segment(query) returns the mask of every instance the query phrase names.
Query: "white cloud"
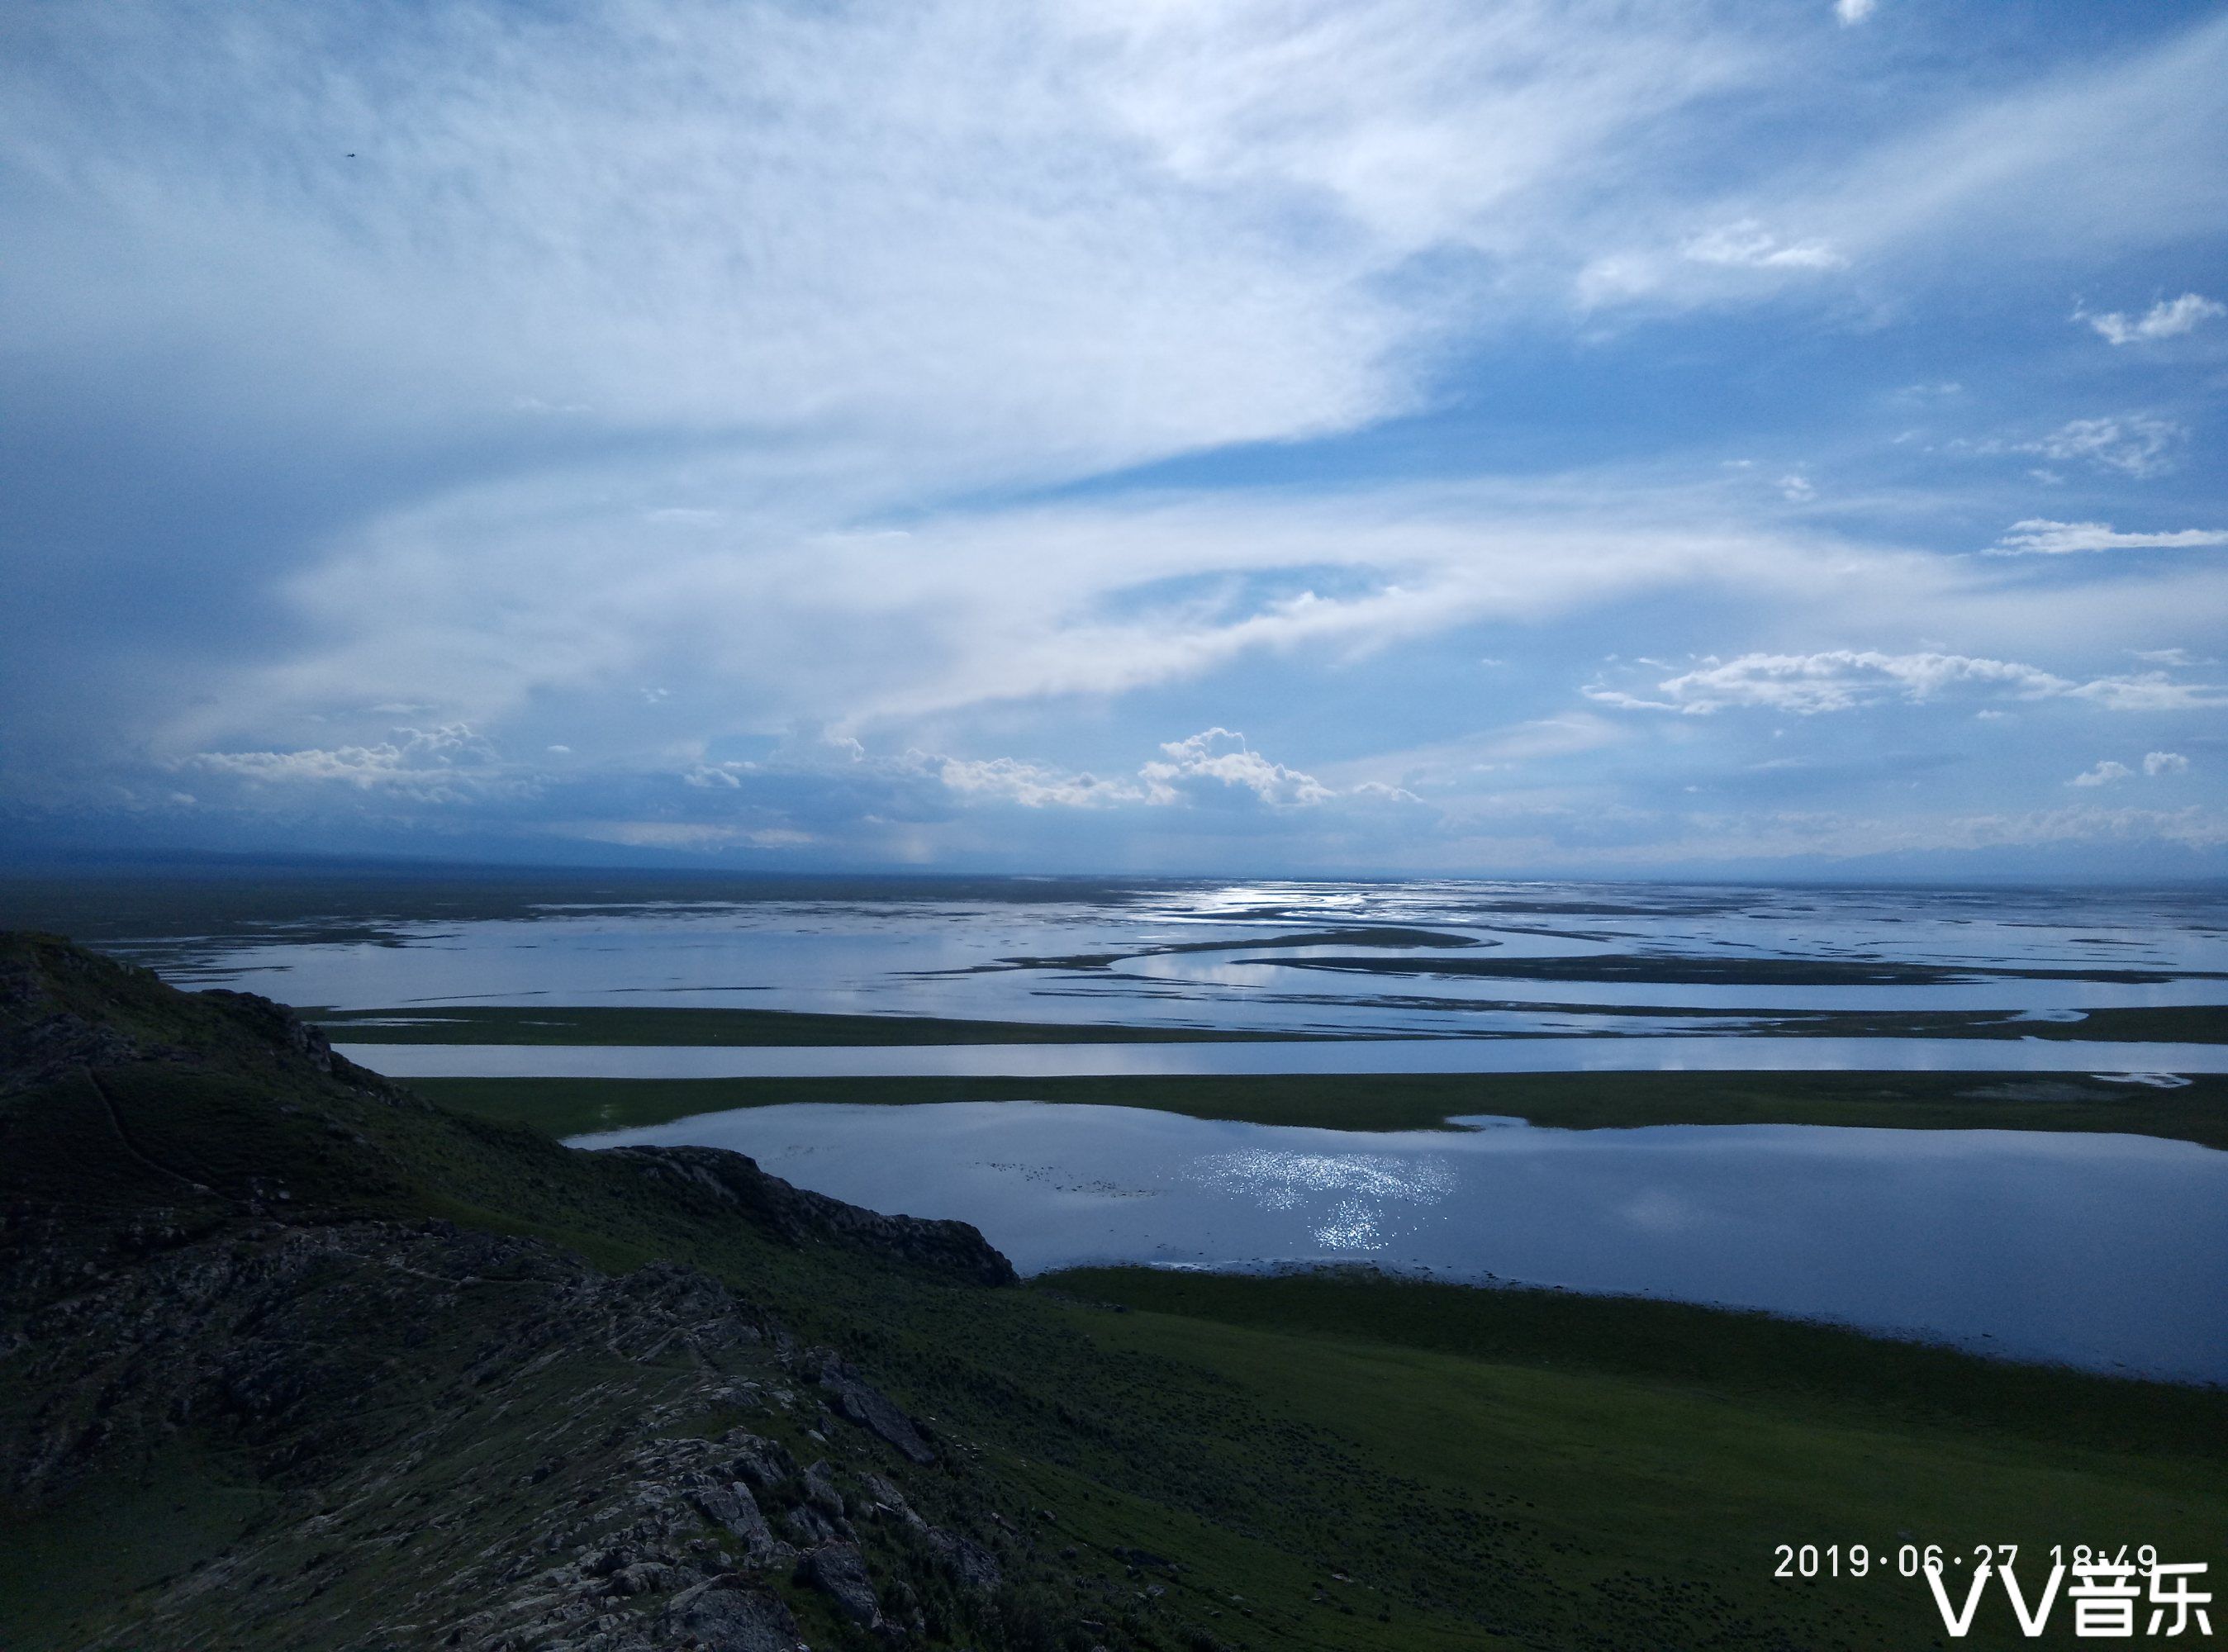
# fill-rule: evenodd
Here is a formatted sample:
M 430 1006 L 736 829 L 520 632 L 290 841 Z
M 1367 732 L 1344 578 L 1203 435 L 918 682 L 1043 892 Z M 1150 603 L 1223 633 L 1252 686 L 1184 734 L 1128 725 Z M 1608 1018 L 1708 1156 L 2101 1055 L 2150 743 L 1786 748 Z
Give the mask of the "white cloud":
M 1008 758 L 978 760 L 944 759 L 935 771 L 944 787 L 976 798 L 1011 802 L 1025 807 L 1095 808 L 1143 800 L 1143 789 L 1131 783 L 1100 779 L 1088 773 L 1068 773 Z
M 2077 311 L 2075 319 L 2087 321 L 2096 331 L 2115 347 L 2185 335 L 2203 323 L 2228 314 L 2228 306 L 2192 291 L 2171 300 L 2161 300 L 2136 319 L 2118 312 L 2090 315 Z
M 2021 440 L 1995 438 L 1976 440 L 1958 439 L 1945 445 L 1947 451 L 1982 455 L 2038 455 L 2063 463 L 2082 461 L 2099 469 L 2143 480 L 2171 471 L 2178 463 L 2178 450 L 2187 442 L 2187 429 L 2171 420 L 2140 414 L 2073 419 L 2040 438 Z M 2061 483 L 2064 477 L 2044 467 L 2028 471 L 2034 478 L 2050 484 Z
M 1197 791 L 1193 783 L 1206 781 L 1250 791 L 1263 803 L 1280 807 L 1328 803 L 1335 794 L 1311 776 L 1272 762 L 1250 748 L 1241 733 L 1218 727 L 1162 746 L 1168 760 L 1147 762 L 1139 772 L 1155 802 L 1171 802 L 1185 790 Z
M 1681 248 L 1681 256 L 1693 262 L 1725 267 L 1775 270 L 1786 269 L 1822 271 L 1846 268 L 1848 259 L 1820 240 L 1786 242 L 1770 234 L 1754 220 L 1745 220 L 1702 233 L 1688 240 Z
M 1894 699 L 1919 703 L 1959 689 L 2019 700 L 2077 699 L 2117 710 L 2174 710 L 2228 704 L 2228 686 L 2174 683 L 2158 673 L 2078 682 L 2016 662 L 1933 652 L 1901 654 L 1841 650 L 1803 655 L 1751 654 L 1725 661 L 1715 660 L 1655 683 L 1652 696 L 1595 683 L 1583 690 L 1591 700 L 1617 708 L 1708 714 L 1732 708 L 1762 708 L 1805 716 L 1851 710 Z
M 2067 784 L 2079 787 L 2099 787 L 2132 778 L 2135 771 L 2116 760 L 2101 760 L 2091 769 L 2075 778 Z M 2154 751 L 2146 754 L 2142 761 L 2141 772 L 2148 778 L 2187 772 L 2190 766 L 2187 758 L 2180 753 Z
M 494 748 L 464 723 L 429 730 L 396 729 L 392 739 L 375 745 L 274 751 L 201 752 L 182 758 L 177 765 L 259 784 L 285 784 L 339 782 L 358 789 L 394 788 L 420 791 L 446 787 L 458 781 L 484 778 L 501 761 Z
M 1574 710 L 1554 716 L 1500 727 L 1451 740 L 1376 754 L 1327 766 L 1326 778 L 1347 784 L 1374 784 L 1397 789 L 1418 788 L 1436 792 L 1471 787 L 1481 775 L 1523 769 L 1622 744 L 1634 738 L 1630 731 L 1616 721 L 1588 711 Z
M 1776 290 L 1840 259 L 1910 293 L 1929 284 L 1966 281 L 2001 268 L 2011 247 L 2019 266 L 2091 266 L 2098 247 L 2129 250 L 2184 242 L 2195 227 L 2228 219 L 2228 174 L 2188 159 L 2228 148 L 2228 114 L 2217 93 L 2228 71 L 2228 25 L 2215 22 L 2165 36 L 2150 51 L 2100 55 L 2092 67 L 2042 76 L 1958 102 L 1939 118 L 1892 124 L 1882 142 L 1824 160 L 1802 153 L 1712 208 L 1674 186 L 1651 200 L 1624 196 L 1591 229 L 1591 249 L 1572 284 L 1579 304 L 1716 305 Z M 1685 250 L 1712 234 L 1696 225 L 1787 225 L 1762 246 L 1726 236 L 1727 263 L 1687 257 Z M 1762 262 L 1781 250 L 1802 255 L 1769 267 Z M 1767 267 L 1783 279 L 1777 287 L 1757 279 Z
M 2017 445 L 2012 451 L 2032 452 L 2058 461 L 2084 460 L 2100 468 L 2117 471 L 2136 478 L 2146 478 L 2164 473 L 2174 467 L 2174 450 L 2186 440 L 2187 432 L 2172 421 L 2145 416 L 2075 419 L 2037 441 Z
M 1835 15 L 1841 24 L 1846 27 L 1857 24 L 1870 17 L 1876 10 L 1877 0 L 1835 0 Z
M 1809 503 L 1815 498 L 1816 491 L 1813 483 L 1804 476 L 1799 473 L 1791 473 L 1780 478 L 1778 485 L 1783 495 L 1789 502 L 1798 503 Z
M 813 834 L 789 828 L 752 828 L 719 823 L 652 820 L 595 820 L 564 822 L 546 828 L 551 834 L 569 838 L 631 847 L 708 852 L 733 847 L 778 849 L 801 848 L 819 841 Z
M 966 0 L 928 0 L 893 10 L 727 6 L 692 0 L 534 17 L 492 3 L 422 8 L 367 34 L 311 4 L 259 6 L 214 31 L 160 3 L 118 0 L 93 23 L 55 11 L 28 17 L 0 65 L 0 144 L 38 182 L 15 195 L 42 256 L 10 262 L 0 330 L 62 353 L 136 362 L 137 327 L 158 317 L 285 414 L 342 404 L 371 422 L 451 408 L 468 435 L 487 409 L 578 430 L 808 439 L 790 468 L 873 491 L 1075 476 L 1200 446 L 1341 430 L 1411 406 L 1420 391 L 1412 346 L 1478 316 L 1476 282 L 1431 288 L 1388 281 L 1423 254 L 1495 259 L 1535 288 L 1559 283 L 1573 205 L 1603 173 L 1649 168 L 1661 120 L 1773 72 L 1758 44 L 1679 6 L 1640 13 L 1617 0 L 1213 5 L 1041 6 L 998 16 Z
M 1986 554 L 2002 556 L 2033 554 L 2061 554 L 2122 549 L 2178 548 L 2228 545 L 2228 529 L 2189 529 L 2167 532 L 2122 532 L 2103 522 L 2069 522 L 2038 518 L 2015 522 Z
M 2078 787 L 2099 787 L 2129 778 L 2132 772 L 2127 766 L 2116 761 L 2102 760 L 2094 768 L 2076 777 L 2066 784 Z
M 1217 727 L 1183 739 L 1162 744 L 1162 757 L 1143 763 L 1135 779 L 1109 778 L 1012 759 L 962 759 L 909 752 L 903 766 L 935 775 L 946 788 L 971 800 L 1006 802 L 1028 808 L 1095 809 L 1134 804 L 1160 808 L 1213 801 L 1229 793 L 1244 793 L 1275 809 L 1314 806 L 1343 800 L 1417 803 L 1414 794 L 1379 779 L 1365 778 L 1342 787 L 1326 784 L 1310 775 L 1275 762 L 1253 749 L 1240 733 Z
M 748 551 L 640 531 L 630 493 L 599 500 L 542 482 L 479 490 L 381 521 L 290 586 L 304 644 L 289 658 L 243 667 L 169 708 L 151 742 L 166 753 L 272 744 L 268 728 L 395 690 L 415 689 L 536 752 L 553 737 L 603 757 L 643 750 L 644 766 L 669 774 L 722 740 L 811 728 L 952 751 L 956 733 L 929 720 L 990 707 L 1121 695 L 1277 657 L 1330 669 L 1467 626 L 1514 628 L 1477 638 L 1483 646 L 1639 601 L 1682 607 L 1734 599 L 1828 644 L 1850 631 L 1901 641 L 1913 615 L 2000 659 L 2041 648 L 2146 647 L 2228 600 L 2228 567 L 2192 558 L 2144 580 L 2075 591 L 2004 582 L 2001 561 L 1924 554 L 1743 515 L 1757 509 L 1738 483 L 1668 489 L 1651 476 L 1599 471 L 1522 484 L 1401 487 L 1343 496 L 1255 490 L 1221 496 L 1153 495 L 914 516 L 908 535 L 811 532 L 778 515 L 747 522 Z M 675 695 L 652 709 L 636 690 L 643 681 L 669 682 Z

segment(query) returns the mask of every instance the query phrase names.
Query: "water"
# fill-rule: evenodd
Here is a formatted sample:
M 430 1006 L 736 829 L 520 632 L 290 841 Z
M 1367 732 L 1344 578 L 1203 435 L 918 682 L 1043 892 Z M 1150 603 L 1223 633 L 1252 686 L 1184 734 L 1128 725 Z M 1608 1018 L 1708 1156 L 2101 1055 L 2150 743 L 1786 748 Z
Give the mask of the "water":
M 1661 1034 L 1680 1025 L 1675 1010 L 1712 1016 L 1697 1029 L 1770 1031 L 1775 1014 L 1941 1011 L 2071 1015 L 2103 1008 L 2228 1004 L 2228 896 L 2220 892 L 1850 891 L 1446 882 L 1112 885 L 1087 898 L 1031 899 L 1028 880 L 1014 880 L 1012 899 L 950 900 L 895 884 L 878 898 L 628 903 L 553 898 L 521 916 L 455 921 L 405 915 L 349 926 L 344 939 L 310 920 L 250 938 L 146 938 L 136 951 L 182 983 L 246 987 L 298 1005 L 362 1009 L 541 1004 L 735 1008 L 1369 1035 Z M 1423 931 L 1461 947 L 1368 945 L 1360 932 L 1389 926 Z M 1355 933 L 1356 942 L 1270 948 L 1264 942 L 1322 932 Z M 1591 979 L 1606 959 L 1646 959 L 1636 978 Z M 1479 964 L 1519 972 L 1490 978 L 1448 971 Z M 1844 978 L 1866 969 L 1900 973 L 1878 984 Z M 1648 979 L 1653 967 L 1670 975 L 1715 972 L 1712 980 Z M 1783 979 L 1789 971 L 1826 971 L 1832 980 Z
M 2193 1380 L 2228 1380 L 2228 1156 L 2186 1143 L 2135 1137 L 1757 1126 L 1561 1131 L 1480 1118 L 1476 1130 L 1366 1135 L 1194 1119 L 1145 1109 L 1008 1102 L 911 1106 L 793 1105 L 742 1110 L 584 1139 L 582 1145 L 695 1143 L 749 1152 L 776 1175 L 873 1208 L 972 1220 L 1026 1272 L 1098 1261 L 1256 1270 L 1284 1264 L 1364 1261 L 1445 1277 L 1654 1295 L 1814 1317 L 2012 1355 Z
M 2011 1071 L 2125 1075 L 2135 1082 L 2183 1074 L 2228 1073 L 2228 1044 L 2104 1042 L 2065 1040 L 1623 1037 L 1070 1044 L 951 1045 L 894 1047 L 599 1046 L 336 1044 L 348 1059 L 394 1077 L 683 1079 L 741 1078 L 861 1078 L 938 1075 L 1029 1078 L 1115 1075 L 1517 1073 L 1666 1071 Z
M 1461 882 L 1042 884 L 1017 880 L 968 886 L 862 882 L 802 899 L 784 885 L 651 900 L 553 883 L 546 899 L 408 893 L 246 934 L 144 936 L 132 950 L 182 984 L 245 986 L 297 1004 L 410 1015 L 477 1005 L 732 1008 L 1265 1033 L 1271 1041 L 816 1047 L 342 1045 L 363 1065 L 402 1076 L 820 1077 L 1708 1071 L 2015 1071 L 2109 1075 L 2130 1086 L 2228 1071 L 2228 1016 L 2165 1023 L 2206 1043 L 2018 1039 L 2007 1021 L 2078 1021 L 2094 1011 L 2228 1006 L 2228 891 L 1835 890 Z M 610 1139 L 702 1142 L 746 1149 L 799 1184 L 876 1207 L 973 1220 L 1027 1270 L 1098 1259 L 1239 1268 L 1328 1260 L 1694 1300 L 1821 1317 L 2008 1354 L 2206 1380 L 2228 1377 L 2228 1155 L 2184 1143 L 2111 1135 L 1710 1127 L 1568 1133 L 1526 1128 L 1367 1136 L 1208 1122 L 1148 1110 L 989 1103 L 935 1107 L 775 1107 L 700 1117 Z M 1896 1018 L 1944 1010 L 1973 1017 L 1991 1037 L 1892 1036 L 1956 1029 Z

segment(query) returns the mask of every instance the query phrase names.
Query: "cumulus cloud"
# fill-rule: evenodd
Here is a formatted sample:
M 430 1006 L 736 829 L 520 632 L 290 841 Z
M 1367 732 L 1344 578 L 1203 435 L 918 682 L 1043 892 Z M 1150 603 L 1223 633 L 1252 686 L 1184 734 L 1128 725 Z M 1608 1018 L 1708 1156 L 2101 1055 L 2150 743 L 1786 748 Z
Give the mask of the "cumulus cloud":
M 2121 532 L 2105 523 L 2091 522 L 2069 522 L 2036 517 L 2015 522 L 1986 554 L 1990 555 L 2062 554 L 2123 549 L 2178 548 L 2228 545 L 2228 529 L 2189 529 L 2164 532 Z
M 2228 306 L 2192 291 L 2170 300 L 2162 300 L 2136 318 L 2117 311 L 2093 315 L 2077 311 L 2075 320 L 2085 320 L 2097 333 L 2116 347 L 2186 335 L 2201 323 L 2228 314 Z
M 2188 759 L 2180 753 L 2164 752 L 2151 752 L 2144 757 L 2142 766 L 2145 775 L 2154 778 L 2165 774 L 2187 772 L 2190 767 Z
M 1889 701 L 1926 701 L 1958 690 L 2028 701 L 2072 699 L 2119 710 L 2173 710 L 2228 704 L 2228 686 L 2176 683 L 2160 673 L 2078 682 L 2022 663 L 1936 652 L 1891 654 L 1878 651 L 1839 650 L 1802 655 L 1749 654 L 1729 660 L 1711 659 L 1696 669 L 1659 681 L 1651 695 L 1634 693 L 1597 682 L 1583 690 L 1593 701 L 1622 708 L 1708 714 L 1732 708 L 1761 708 L 1804 716 L 1847 711 Z
M 1250 792 L 1262 803 L 1274 806 L 1295 806 L 1326 803 L 1336 794 L 1312 777 L 1273 762 L 1250 748 L 1242 733 L 1218 727 L 1162 746 L 1167 760 L 1147 762 L 1139 772 L 1153 799 L 1161 802 L 1173 801 L 1188 791 L 1195 796 L 1200 781 Z

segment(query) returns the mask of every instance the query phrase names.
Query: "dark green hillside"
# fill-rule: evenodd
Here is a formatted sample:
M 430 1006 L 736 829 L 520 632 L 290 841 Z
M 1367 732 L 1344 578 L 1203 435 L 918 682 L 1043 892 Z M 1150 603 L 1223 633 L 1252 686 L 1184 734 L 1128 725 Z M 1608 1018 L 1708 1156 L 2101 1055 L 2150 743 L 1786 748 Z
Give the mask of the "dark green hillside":
M 971 1228 L 882 1218 L 790 1188 L 738 1156 L 696 1149 L 577 1153 L 527 1129 L 448 1111 L 330 1056 L 321 1038 L 260 999 L 182 993 L 61 942 L 0 938 L 0 1641 L 6 1648 L 588 1649 L 951 1646 L 1009 1648 L 1906 1647 L 1939 1635 L 1925 1591 L 1905 1580 L 1774 1582 L 1774 1543 L 2149 1540 L 2173 1558 L 2213 1559 L 2228 1523 L 2223 1395 L 2029 1371 L 1706 1310 L 1336 1279 L 1236 1281 L 1117 1271 L 1017 1287 Z M 2004 1644 L 2001 1616 L 1968 1643 Z

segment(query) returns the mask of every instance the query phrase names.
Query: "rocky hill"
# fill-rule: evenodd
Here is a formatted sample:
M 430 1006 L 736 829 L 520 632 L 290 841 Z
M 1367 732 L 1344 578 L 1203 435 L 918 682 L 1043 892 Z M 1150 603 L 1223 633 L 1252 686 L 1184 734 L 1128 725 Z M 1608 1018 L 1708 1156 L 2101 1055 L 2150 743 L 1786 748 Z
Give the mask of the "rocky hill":
M 442 1111 L 343 1060 L 280 1006 L 243 994 L 176 992 L 148 974 L 45 937 L 0 939 L 0 1478 L 22 1572 L 0 1608 L 9 1646 L 700 1649 L 767 1652 L 812 1641 L 1032 1644 L 1091 1608 L 1032 1577 L 1037 1553 L 962 1443 L 887 1398 L 870 1374 L 786 1323 L 778 1308 L 820 1274 L 848 1274 L 882 1288 L 983 1293 L 1013 1282 L 1013 1269 L 970 1226 L 869 1213 L 793 1188 L 740 1156 L 690 1148 L 587 1155 Z M 735 1263 L 727 1279 L 657 1257 L 656 1230 L 710 1226 Z M 578 1234 L 578 1248 L 530 1233 L 525 1212 Z

